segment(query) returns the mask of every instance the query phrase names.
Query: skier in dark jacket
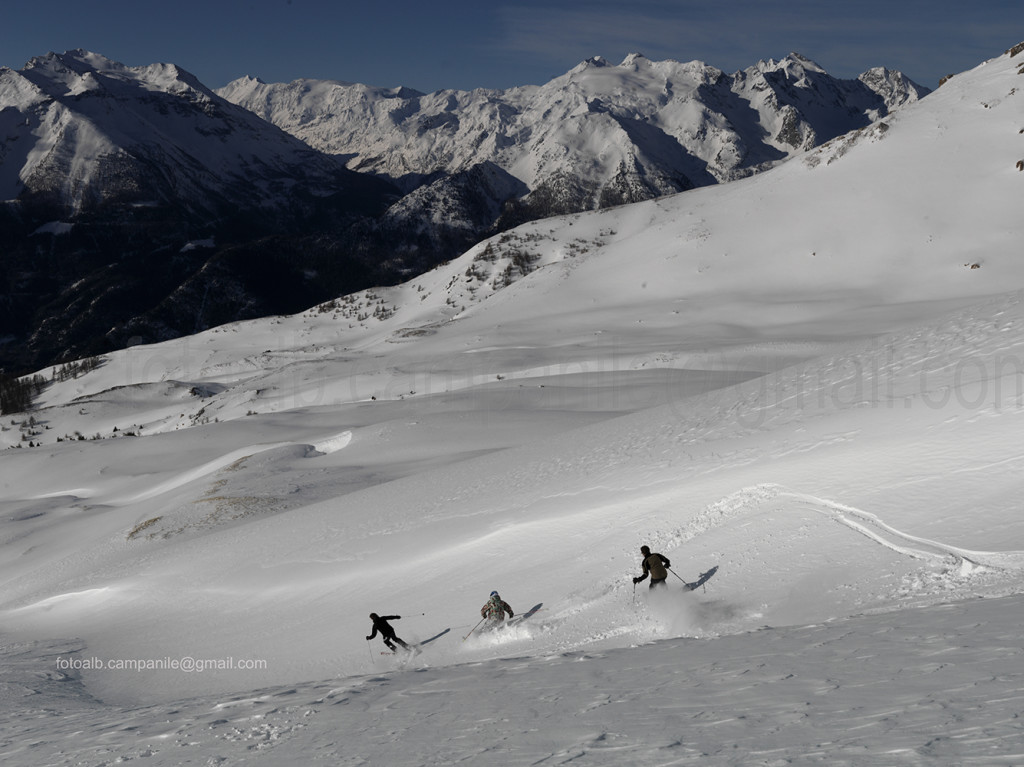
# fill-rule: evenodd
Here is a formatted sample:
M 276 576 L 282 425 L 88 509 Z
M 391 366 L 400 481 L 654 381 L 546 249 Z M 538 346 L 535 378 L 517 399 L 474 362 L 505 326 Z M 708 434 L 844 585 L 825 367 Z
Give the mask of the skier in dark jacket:
M 392 651 L 397 650 L 392 642 L 396 642 L 404 648 L 411 651 L 412 648 L 401 639 L 397 637 L 393 628 L 389 625 L 388 621 L 401 619 L 399 615 L 381 617 L 375 613 L 370 613 L 369 616 L 373 623 L 373 632 L 366 638 L 367 642 L 371 640 L 380 632 L 384 643 Z
M 668 569 L 671 565 L 670 560 L 666 557 L 659 553 L 651 553 L 650 548 L 645 545 L 641 547 L 641 553 L 643 557 L 642 563 L 643 575 L 633 578 L 633 583 L 636 584 L 644 580 L 649 576 L 651 577 L 649 588 L 664 585 L 668 574 Z

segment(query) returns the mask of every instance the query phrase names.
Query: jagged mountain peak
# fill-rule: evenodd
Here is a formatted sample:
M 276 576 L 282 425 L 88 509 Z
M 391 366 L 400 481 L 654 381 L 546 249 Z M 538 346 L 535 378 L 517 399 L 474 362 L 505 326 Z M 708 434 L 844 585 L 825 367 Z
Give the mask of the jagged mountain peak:
M 639 52 L 630 52 L 623 60 L 620 66 L 627 67 L 635 66 L 641 63 L 648 62 L 649 60 L 645 55 Z
M 683 62 L 670 59 L 654 60 L 637 51 L 629 54 L 617 65 L 598 55 L 586 60 L 566 73 L 550 81 L 542 88 L 549 91 L 563 87 L 569 83 L 592 83 L 595 89 L 615 87 L 618 83 L 616 78 L 621 78 L 621 86 L 631 88 L 664 88 L 667 83 L 681 78 L 698 81 L 719 75 L 721 71 L 699 60 Z
M 122 65 L 100 54 L 79 48 L 59 53 L 51 51 L 42 56 L 34 57 L 25 65 L 24 70 L 48 71 L 55 74 L 70 71 L 81 74 L 87 71 L 94 70 L 100 71 L 127 68 Z
M 858 79 L 872 91 L 880 95 L 889 104 L 900 104 L 921 98 L 928 92 L 901 72 L 883 67 L 874 67 L 859 75 Z
M 356 114 L 375 105 L 389 105 L 385 108 L 399 114 L 408 109 L 401 103 L 424 98 L 427 94 L 405 87 L 379 87 L 333 79 L 320 79 L 302 78 L 283 84 L 268 84 L 256 77 L 242 77 L 217 90 L 219 96 L 252 112 L 261 118 L 286 130 L 316 148 L 329 154 L 345 155 L 344 140 L 330 141 L 326 144 L 310 140 L 298 132 L 285 127 L 288 121 L 282 116 L 287 115 L 298 124 L 313 130 L 333 114 Z M 433 95 L 444 98 L 443 91 Z M 357 170 L 358 162 L 352 167 Z
M 799 53 L 792 52 L 781 60 L 765 59 L 744 71 L 744 75 L 758 79 L 775 73 L 784 76 L 784 81 L 774 81 L 778 84 L 784 83 L 796 88 L 812 88 L 815 84 L 846 91 L 848 98 L 853 98 L 856 105 L 863 109 L 863 99 L 856 96 L 855 91 L 860 83 L 883 99 L 886 108 L 896 108 L 910 101 L 916 101 L 928 94 L 931 90 L 914 82 L 902 72 L 881 66 L 870 68 L 855 79 L 849 80 L 834 78 L 820 65 Z M 867 110 L 874 120 L 884 115 L 880 112 Z
M 811 59 L 797 52 L 791 52 L 778 63 L 780 67 L 785 69 L 796 68 L 804 72 L 814 72 L 823 74 L 827 74 L 826 70 L 821 66 Z
M 803 88 L 808 87 L 811 83 L 819 80 L 841 82 L 830 76 L 825 69 L 810 59 L 798 53 L 791 52 L 786 56 L 779 60 L 773 58 L 763 59 L 737 75 L 759 82 L 780 84 Z
M 592 67 L 599 68 L 611 66 L 611 62 L 599 55 L 597 55 L 586 59 L 575 67 L 570 72 L 587 69 Z

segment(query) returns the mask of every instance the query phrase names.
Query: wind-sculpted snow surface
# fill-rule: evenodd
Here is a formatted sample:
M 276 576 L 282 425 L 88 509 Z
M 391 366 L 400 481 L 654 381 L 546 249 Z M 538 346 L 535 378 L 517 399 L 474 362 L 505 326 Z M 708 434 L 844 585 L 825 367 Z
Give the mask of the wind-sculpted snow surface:
M 293 316 L 221 327 L 179 342 L 129 348 L 81 376 L 51 384 L 32 413 L 3 422 L 0 485 L 0 759 L 6 765 L 99 764 L 145 758 L 149 764 L 501 764 L 888 765 L 1017 764 L 1024 751 L 1018 720 L 1024 694 L 1018 619 L 1024 593 L 1021 420 L 1024 409 L 1024 277 L 1014 244 L 1021 238 L 1017 171 L 1004 162 L 1021 145 L 1018 62 L 1006 55 L 957 77 L 931 98 L 903 111 L 880 141 L 860 141 L 832 163 L 792 163 L 737 185 L 523 228 L 502 245 L 536 248 L 530 270 L 500 289 L 485 268 L 516 263 L 508 250 L 481 260 L 487 245 L 392 291 L 371 292 Z M 787 195 L 823 212 L 825 189 L 866 216 L 769 224 Z M 451 629 L 414 657 L 381 655 L 382 643 L 366 641 L 370 612 L 394 616 L 397 634 L 411 644 Z M 528 621 L 493 633 L 471 633 L 494 589 L 519 613 L 544 603 Z M 664 589 L 635 583 L 644 543 L 672 560 Z M 881 167 L 908 163 L 881 188 L 869 184 Z M 706 587 L 687 593 L 681 584 L 717 565 Z M 570 243 L 597 238 L 603 246 L 570 255 Z
M 1020 763 L 1024 746 L 1018 720 L 1024 697 L 1018 632 L 1012 618 L 1024 605 L 1017 597 L 969 602 L 705 640 L 677 639 L 626 649 L 527 656 L 449 667 L 416 666 L 415 672 L 381 668 L 378 673 L 114 710 L 89 697 L 74 671 L 57 672 L 58 659 L 86 658 L 86 650 L 77 644 L 3 645 L 0 708 L 5 720 L 0 752 L 7 764 L 116 764 L 138 759 L 148 765 L 390 764 L 399 767 L 464 762 L 511 765 L 557 764 L 618 765 L 625 763 L 732 767 L 782 764 L 910 767 L 963 764 L 1010 767 Z

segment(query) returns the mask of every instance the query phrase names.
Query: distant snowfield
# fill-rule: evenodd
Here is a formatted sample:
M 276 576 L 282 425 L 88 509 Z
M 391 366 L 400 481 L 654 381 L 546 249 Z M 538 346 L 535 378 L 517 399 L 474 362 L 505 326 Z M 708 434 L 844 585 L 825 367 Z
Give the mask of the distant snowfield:
M 401 287 L 372 291 L 297 315 L 219 328 L 181 341 L 115 353 L 97 370 L 47 389 L 33 420 L 5 417 L 0 441 L 25 448 L 0 451 L 0 715 L 3 764 L 338 764 L 1015 765 L 1024 759 L 1019 719 L 1024 703 L 1019 617 L 1024 591 L 1024 517 L 1019 513 L 1024 463 L 1024 269 L 1019 262 L 1024 110 L 1020 57 L 1002 56 L 958 77 L 877 129 L 850 136 L 746 181 L 596 214 L 535 222 Z M 675 576 L 663 593 L 632 584 L 642 543 L 668 556 L 680 580 L 720 567 L 704 589 L 686 594 Z M 370 611 L 394 615 L 399 636 L 414 642 L 452 628 L 413 659 L 380 654 L 383 644 L 366 641 Z M 539 613 L 503 633 L 477 634 L 478 611 L 494 588 L 520 613 L 541 602 Z M 531 269 L 508 282 L 525 252 Z

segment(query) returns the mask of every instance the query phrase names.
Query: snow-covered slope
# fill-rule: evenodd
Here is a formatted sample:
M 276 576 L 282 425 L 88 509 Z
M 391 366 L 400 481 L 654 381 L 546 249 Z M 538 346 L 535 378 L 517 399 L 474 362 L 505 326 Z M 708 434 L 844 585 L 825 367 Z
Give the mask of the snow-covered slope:
M 413 188 L 440 172 L 453 175 L 486 161 L 506 170 L 558 213 L 632 201 L 748 175 L 854 128 L 858 128 L 929 92 L 900 73 L 877 68 L 852 81 L 837 80 L 806 58 L 793 53 L 780 61 L 767 60 L 731 75 L 701 62 L 654 61 L 633 53 L 616 66 L 597 56 L 541 86 L 525 86 L 508 90 L 444 91 L 429 94 L 333 81 L 300 80 L 285 84 L 266 84 L 253 77 L 236 80 L 217 92 L 321 149 L 344 158 L 353 169 L 374 171 Z
M 295 316 L 224 326 L 190 338 L 110 355 L 101 368 L 47 389 L 31 423 L 4 421 L 3 440 L 40 446 L 2 451 L 1 643 L 5 764 L 101 763 L 145 757 L 152 764 L 386 763 L 579 764 L 1013 764 L 1024 750 L 1017 721 L 1023 689 L 1017 622 L 1024 585 L 1024 518 L 1020 517 L 1020 418 L 1024 408 L 1024 269 L 1019 254 L 1024 57 L 1003 55 L 959 76 L 896 116 L 750 179 L 632 206 L 527 225 L 401 287 L 354 295 Z M 706 591 L 653 593 L 632 584 L 643 542 L 668 556 L 680 578 L 719 566 Z M 403 616 L 394 626 L 410 642 L 453 628 L 410 662 L 366 642 L 369 611 Z M 492 588 L 520 611 L 544 603 L 522 626 L 495 635 L 470 634 Z M 211 662 L 189 674 L 187 658 Z

